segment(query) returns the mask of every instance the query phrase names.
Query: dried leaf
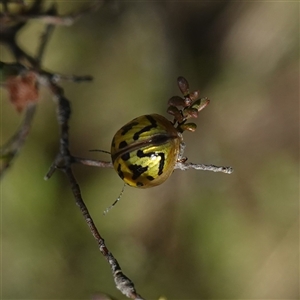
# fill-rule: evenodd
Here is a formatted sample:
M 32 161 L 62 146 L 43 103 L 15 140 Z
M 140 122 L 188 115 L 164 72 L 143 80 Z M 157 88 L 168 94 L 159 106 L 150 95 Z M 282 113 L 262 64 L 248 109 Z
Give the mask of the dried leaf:
M 14 106 L 18 112 L 22 112 L 25 107 L 30 103 L 34 103 L 38 101 L 38 96 L 39 96 L 37 84 L 37 79 L 36 75 L 32 72 L 26 72 L 26 74 L 15 76 L 9 76 L 6 81 L 6 86 L 8 90 L 11 102 Z

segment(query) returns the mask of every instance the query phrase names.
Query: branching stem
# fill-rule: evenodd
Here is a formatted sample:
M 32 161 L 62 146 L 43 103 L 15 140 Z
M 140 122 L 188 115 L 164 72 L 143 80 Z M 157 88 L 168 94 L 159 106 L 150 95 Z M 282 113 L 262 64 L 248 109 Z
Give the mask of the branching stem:
M 13 160 L 19 152 L 24 144 L 30 131 L 31 126 L 33 121 L 36 109 L 36 103 L 32 103 L 26 107 L 24 118 L 22 123 L 19 128 L 16 132 L 0 149 L 0 156 L 2 159 L 2 164 L 0 172 L 0 177 L 3 176 L 4 172 L 8 169 L 11 164 Z

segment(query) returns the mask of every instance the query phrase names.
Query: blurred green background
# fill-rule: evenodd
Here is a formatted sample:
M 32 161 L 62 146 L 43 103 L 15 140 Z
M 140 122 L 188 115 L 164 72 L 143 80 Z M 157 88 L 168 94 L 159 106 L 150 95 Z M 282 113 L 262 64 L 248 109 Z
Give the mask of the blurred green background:
M 101 214 L 117 197 L 123 185 L 114 170 L 74 166 L 83 197 L 107 245 L 119 261 L 125 274 L 133 280 L 138 292 L 147 299 L 157 299 L 161 294 L 170 299 L 299 299 L 299 3 L 287 2 L 130 2 L 110 3 L 95 13 L 83 16 L 72 27 L 57 27 L 51 39 L 45 55 L 44 68 L 59 73 L 95 76 L 92 83 L 63 83 L 65 93 L 72 103 L 71 134 L 71 150 L 74 155 L 89 158 L 108 160 L 108 155 L 101 153 L 90 153 L 89 148 L 109 150 L 112 137 L 117 130 L 128 121 L 142 114 L 158 113 L 166 116 L 166 103 L 171 96 L 180 94 L 176 82 L 177 76 L 182 75 L 188 79 L 192 90 L 200 88 L 201 96 L 208 96 L 212 101 L 196 121 L 198 128 L 195 133 L 185 133 L 186 155 L 192 162 L 234 166 L 235 172 L 231 175 L 198 171 L 177 171 L 161 186 L 146 191 L 127 187 L 120 203 L 105 217 Z M 100 253 L 74 201 L 66 178 L 58 171 L 47 183 L 43 179 L 58 150 L 58 132 L 54 103 L 47 89 L 42 89 L 39 106 L 29 138 L 16 161 L 1 181 L 2 235 L 2 299 L 90 299 L 96 292 L 105 292 L 119 299 L 124 298 L 115 288 L 110 269 Z M 1 89 L 1 111 L 2 145 L 13 134 L 22 118 L 8 102 L 6 90 Z M 19 45 L 34 55 L 44 26 L 37 21 L 32 21 L 18 34 Z M 79 8 L 88 1 L 58 1 L 59 12 L 66 13 Z M 1 45 L 1 61 L 14 61 L 9 52 Z

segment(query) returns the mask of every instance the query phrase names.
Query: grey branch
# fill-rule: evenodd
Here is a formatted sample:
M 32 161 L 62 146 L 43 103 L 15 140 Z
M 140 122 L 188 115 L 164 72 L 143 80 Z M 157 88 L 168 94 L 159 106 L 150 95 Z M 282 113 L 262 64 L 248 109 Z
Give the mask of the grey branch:
M 233 172 L 233 168 L 229 166 L 228 167 L 211 165 L 199 164 L 183 162 L 177 162 L 176 166 L 175 164 L 175 169 L 185 170 L 189 169 L 193 169 L 207 171 L 217 172 L 221 172 L 226 174 L 230 174 Z
M 73 160 L 74 162 L 89 166 L 99 167 L 104 168 L 113 168 L 113 166 L 112 162 L 101 161 L 97 160 L 86 159 L 77 157 L 73 157 Z

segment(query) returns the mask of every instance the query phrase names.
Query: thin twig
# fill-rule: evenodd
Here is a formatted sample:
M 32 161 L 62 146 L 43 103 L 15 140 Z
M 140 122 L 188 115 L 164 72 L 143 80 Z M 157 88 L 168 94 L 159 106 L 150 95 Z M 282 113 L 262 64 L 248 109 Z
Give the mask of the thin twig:
M 108 162 L 104 161 L 94 160 L 90 159 L 86 159 L 77 157 L 73 157 L 73 160 L 74 162 L 89 166 L 99 167 L 104 168 L 113 168 L 113 165 L 111 161 Z
M 133 299 L 142 300 L 143 298 L 137 293 L 133 283 L 122 271 L 120 266 L 118 262 L 113 255 L 108 249 L 105 244 L 104 240 L 98 231 L 88 210 L 82 198 L 79 186 L 72 172 L 71 168 L 66 168 L 65 172 L 71 185 L 71 187 L 76 203 L 80 210 L 86 222 L 89 227 L 91 232 L 97 243 L 100 251 L 106 259 L 110 265 L 113 276 L 116 286 L 123 294 L 129 298 Z
M 45 31 L 41 37 L 40 45 L 39 46 L 36 56 L 36 61 L 39 67 L 41 67 L 40 65 L 44 55 L 47 44 L 47 43 L 49 40 L 51 34 L 53 33 L 55 26 L 50 24 L 51 25 L 47 24 L 49 25 L 46 25 Z
M 24 144 L 29 133 L 32 124 L 36 109 L 36 103 L 32 103 L 26 107 L 24 118 L 19 128 L 16 132 L 0 149 L 0 155 L 2 159 L 2 164 L 0 172 L 0 177 L 1 177 L 11 164 L 13 160 L 19 152 Z
M 179 162 L 175 165 L 175 169 L 185 170 L 189 169 L 193 169 L 206 171 L 219 172 L 230 174 L 233 172 L 233 168 L 231 167 L 227 167 L 211 165 L 199 164 L 183 162 Z
M 74 75 L 64 75 L 56 73 L 54 74 L 52 74 L 51 79 L 53 83 L 57 83 L 60 81 L 65 80 L 63 81 L 68 81 L 72 82 L 77 83 L 88 81 L 94 80 L 93 79 L 93 77 L 89 75 L 80 76 Z
M 206 171 L 219 172 L 227 174 L 229 174 L 233 173 L 233 168 L 228 166 L 229 167 L 210 165 L 201 164 L 182 162 L 177 162 L 174 169 L 186 170 L 191 169 L 201 170 Z M 73 157 L 73 162 L 82 164 L 84 165 L 97 167 L 104 168 L 113 168 L 113 163 L 104 161 L 88 159 L 76 157 Z

